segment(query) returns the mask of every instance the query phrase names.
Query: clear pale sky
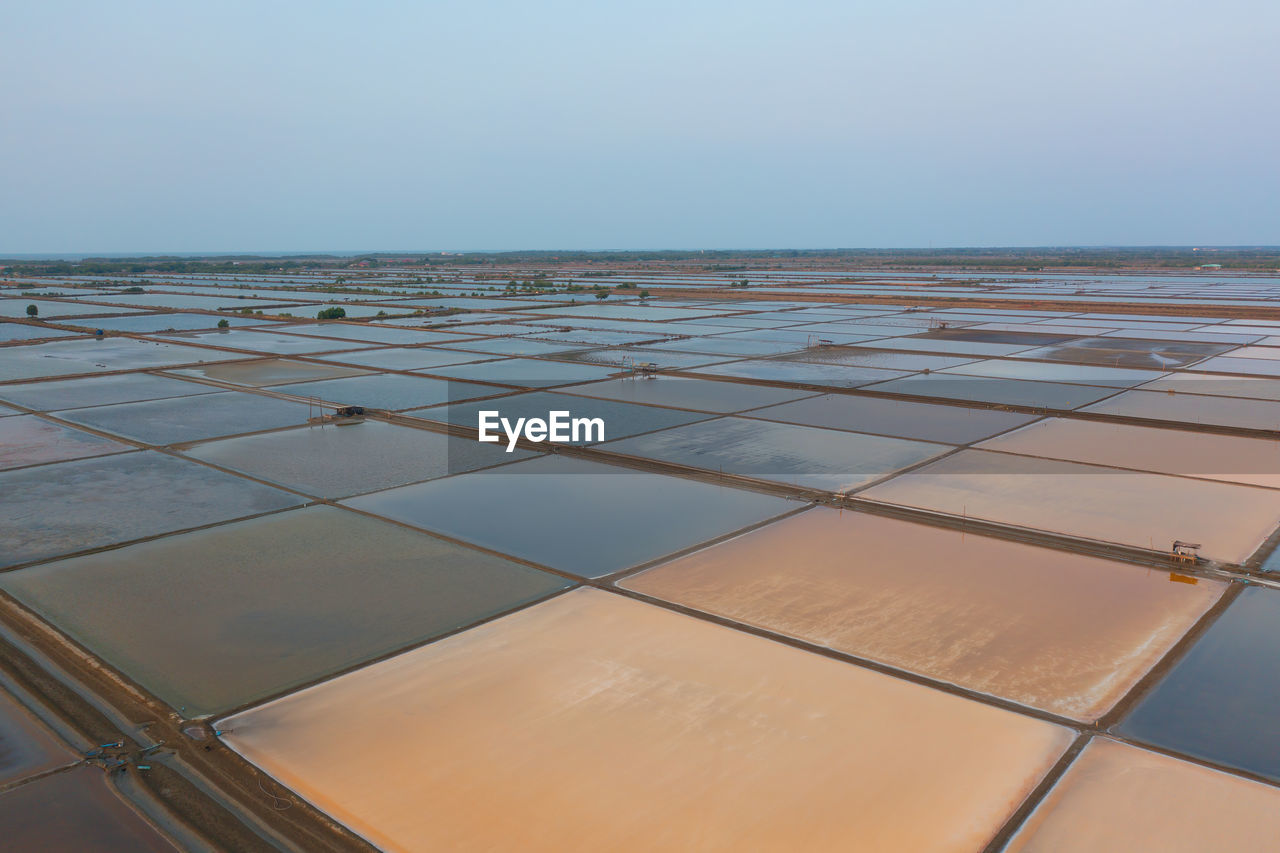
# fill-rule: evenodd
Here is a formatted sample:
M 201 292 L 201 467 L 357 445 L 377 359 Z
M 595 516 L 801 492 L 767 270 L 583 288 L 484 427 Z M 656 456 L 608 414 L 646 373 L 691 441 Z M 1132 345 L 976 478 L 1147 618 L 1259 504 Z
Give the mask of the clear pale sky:
M 988 0 L 608 2 L 323 2 L 182 2 L 11 0 L 0 5 L 0 252 L 131 252 L 819 247 L 1117 244 L 1280 244 L 1280 4 L 1272 0 L 1101 0 L 992 2 Z

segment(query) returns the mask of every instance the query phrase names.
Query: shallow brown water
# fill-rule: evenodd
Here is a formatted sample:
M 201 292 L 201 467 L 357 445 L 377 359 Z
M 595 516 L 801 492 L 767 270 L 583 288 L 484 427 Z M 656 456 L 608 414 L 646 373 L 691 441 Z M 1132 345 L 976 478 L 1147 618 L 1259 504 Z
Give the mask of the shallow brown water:
M 0 825 L 3 829 L 3 844 L 6 850 L 46 853 L 80 853 L 87 850 L 96 853 L 175 853 L 176 848 L 117 795 L 110 787 L 102 771 L 89 767 L 81 767 L 24 785 L 0 795 Z
M 657 567 L 621 582 L 627 588 L 1081 720 L 1095 720 L 1129 690 L 1221 595 L 1222 585 L 1206 581 L 1194 586 L 1169 582 L 1168 574 L 1103 560 L 860 513 L 817 508 Z
M 965 450 L 872 487 L 862 494 L 870 499 L 1144 548 L 1167 551 L 1175 539 L 1201 543 L 1204 557 L 1241 563 L 1255 551 L 1280 522 L 1280 495 L 1272 490 L 1220 482 L 1127 471 L 1084 464 L 971 450 Z
M 1071 741 L 1070 731 L 595 589 L 577 591 L 231 718 L 223 723 L 233 748 L 312 802 L 386 850 L 652 851 L 657 850 L 979 850 Z
M 1198 853 L 1202 851 L 1260 851 L 1274 849 L 1280 836 L 1280 789 L 1271 787 L 1110 740 L 1098 739 L 1090 744 L 1006 848 L 1007 853 L 1128 853 L 1145 850 L 1167 853 Z

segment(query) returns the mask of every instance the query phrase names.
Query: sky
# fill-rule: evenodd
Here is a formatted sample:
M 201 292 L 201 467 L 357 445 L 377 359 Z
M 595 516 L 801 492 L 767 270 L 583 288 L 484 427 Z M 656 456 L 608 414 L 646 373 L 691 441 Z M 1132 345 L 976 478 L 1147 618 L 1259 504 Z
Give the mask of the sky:
M 365 2 L 12 0 L 0 6 L 0 253 L 765 248 L 1280 244 L 1280 4 L 1272 0 L 881 1 L 755 0 Z

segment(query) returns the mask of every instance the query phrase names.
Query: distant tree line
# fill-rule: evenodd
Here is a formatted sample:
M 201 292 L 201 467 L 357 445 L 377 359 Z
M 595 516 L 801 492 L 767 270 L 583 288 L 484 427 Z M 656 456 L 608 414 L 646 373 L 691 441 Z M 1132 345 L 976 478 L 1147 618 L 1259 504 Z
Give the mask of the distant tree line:
M 1067 267 L 1084 267 L 1108 269 L 1149 268 L 1185 269 L 1207 263 L 1220 264 L 1224 269 L 1273 270 L 1280 268 L 1280 247 L 1133 247 L 907 248 L 883 249 L 649 251 L 603 252 L 543 251 L 442 254 L 291 255 L 278 257 L 252 256 L 89 258 L 78 261 L 0 260 L 7 276 L 135 276 L 149 274 L 234 274 L 256 276 L 284 272 L 386 267 L 413 268 L 538 265 L 545 266 L 596 264 L 646 264 L 715 272 L 736 272 L 765 267 L 780 268 L 838 266 L 842 268 L 985 268 L 1020 271 Z M 602 277 L 617 274 L 614 270 L 578 271 L 581 276 Z M 472 275 L 509 278 L 509 273 L 477 270 Z

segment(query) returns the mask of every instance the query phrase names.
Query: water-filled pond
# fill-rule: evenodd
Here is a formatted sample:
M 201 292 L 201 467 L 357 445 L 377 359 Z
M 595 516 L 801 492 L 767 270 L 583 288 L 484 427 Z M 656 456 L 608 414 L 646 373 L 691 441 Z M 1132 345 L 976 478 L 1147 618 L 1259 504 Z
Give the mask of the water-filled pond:
M 577 575 L 598 577 L 699 544 L 797 508 L 795 502 L 752 492 L 563 457 L 551 456 L 366 495 L 344 502 L 356 508 Z
M 2 587 L 188 717 L 224 711 L 481 619 L 563 588 L 567 582 L 544 572 L 357 513 L 321 506 L 216 527 L 0 575 Z

